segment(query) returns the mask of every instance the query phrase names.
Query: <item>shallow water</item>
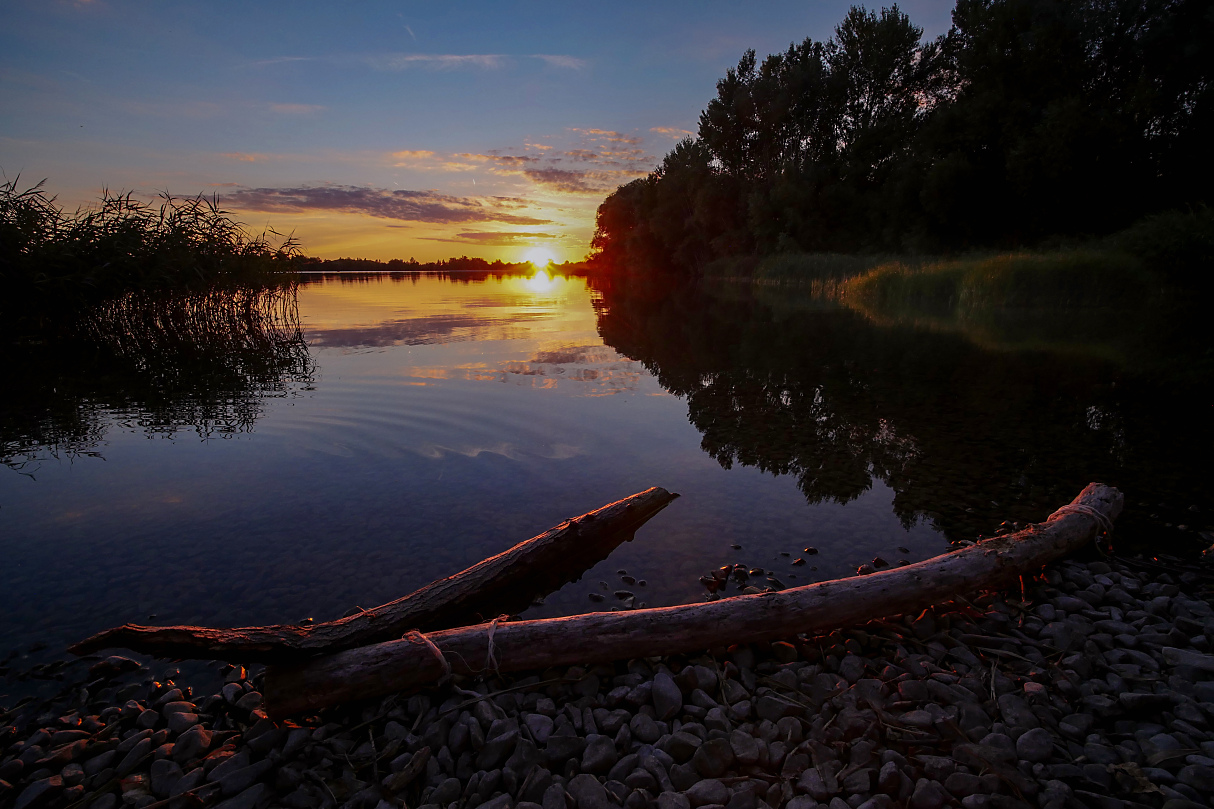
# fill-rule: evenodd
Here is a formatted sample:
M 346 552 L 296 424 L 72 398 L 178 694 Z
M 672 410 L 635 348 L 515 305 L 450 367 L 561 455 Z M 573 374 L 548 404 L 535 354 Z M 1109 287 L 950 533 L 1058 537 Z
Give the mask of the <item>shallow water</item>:
M 655 302 L 579 278 L 535 278 L 317 277 L 297 290 L 301 345 L 286 341 L 273 349 L 183 349 L 163 368 L 138 355 L 115 365 L 32 353 L 16 365 L 22 394 L 7 406 L 0 472 L 0 554 L 4 560 L 0 653 L 43 640 L 54 649 L 120 622 L 237 625 L 337 618 L 353 605 L 376 605 L 483 559 L 574 515 L 657 484 L 683 495 L 603 562 L 526 614 L 544 616 L 605 609 L 587 594 L 621 587 L 618 569 L 646 582 L 630 589 L 651 606 L 703 599 L 699 576 L 727 562 L 765 567 L 789 586 L 848 574 L 875 556 L 916 561 L 947 550 L 949 541 L 993 532 L 1002 520 L 1040 519 L 1096 478 L 1128 489 L 1138 527 L 1193 522 L 1160 535 L 1180 547 L 1209 519 L 1205 459 L 1211 446 L 1206 401 L 1173 401 L 1166 412 L 1139 389 L 1148 382 L 1107 357 L 1001 349 L 936 329 L 877 323 L 856 312 L 727 294 L 689 293 Z M 791 564 L 810 545 L 820 550 L 801 568 Z

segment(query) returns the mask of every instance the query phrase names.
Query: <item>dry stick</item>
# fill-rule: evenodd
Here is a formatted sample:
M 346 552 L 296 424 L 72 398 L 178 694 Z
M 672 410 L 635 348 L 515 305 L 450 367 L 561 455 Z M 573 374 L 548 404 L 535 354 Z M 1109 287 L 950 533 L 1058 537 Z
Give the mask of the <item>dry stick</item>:
M 186 626 L 154 627 L 129 624 L 107 630 L 69 647 L 78 656 L 106 648 L 124 648 L 154 656 L 270 663 L 287 663 L 397 638 L 412 629 L 432 630 L 467 625 L 501 613 L 525 610 L 535 596 L 548 594 L 579 575 L 606 556 L 679 495 L 654 487 L 561 524 L 452 576 L 434 582 L 398 600 L 337 620 L 308 627 L 282 625 L 224 628 Z
M 1119 490 L 1096 483 L 1087 485 L 1073 503 L 1058 510 L 1045 523 L 915 564 L 858 577 L 803 586 L 778 592 L 741 596 L 700 604 L 497 624 L 493 640 L 502 671 L 539 669 L 550 666 L 601 662 L 695 651 L 730 642 L 776 641 L 802 632 L 816 634 L 952 599 L 958 593 L 1013 584 L 1024 570 L 1036 569 L 1085 545 L 1105 525 L 1120 513 L 1123 499 Z M 293 666 L 268 666 L 265 679 L 266 708 L 271 717 L 280 718 L 354 699 L 363 699 L 431 683 L 446 672 L 425 642 L 407 639 L 346 651 Z M 465 661 L 486 659 L 488 624 L 434 632 L 428 636 L 456 673 L 467 674 L 471 669 Z

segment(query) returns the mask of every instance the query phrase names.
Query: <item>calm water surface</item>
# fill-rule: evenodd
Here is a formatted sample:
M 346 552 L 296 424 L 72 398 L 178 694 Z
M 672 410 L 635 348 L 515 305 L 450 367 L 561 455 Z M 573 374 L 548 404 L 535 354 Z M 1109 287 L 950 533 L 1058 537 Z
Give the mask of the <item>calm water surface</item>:
M 103 354 L 49 355 L 36 346 L 14 358 L 12 372 L 21 392 L 0 414 L 0 550 L 5 575 L 0 597 L 0 652 L 42 640 L 55 649 L 119 622 L 239 625 L 340 617 L 351 606 L 379 604 L 492 555 L 565 519 L 657 484 L 683 495 L 606 560 L 526 614 L 544 616 L 600 609 L 587 593 L 620 587 L 619 569 L 647 582 L 634 592 L 651 606 L 702 600 L 699 576 L 726 562 L 765 567 L 790 586 L 845 575 L 873 557 L 918 560 L 947 550 L 949 541 L 992 533 L 1002 520 L 1039 520 L 1095 478 L 1122 486 L 1130 494 L 1130 533 L 1193 545 L 1208 521 L 1211 434 L 1206 379 L 1169 381 L 1136 370 L 1137 352 L 1095 324 L 1078 342 L 1056 333 L 1027 347 L 1015 341 L 1016 324 L 959 332 L 936 323 L 900 323 L 823 305 L 794 305 L 783 293 L 632 294 L 581 278 L 317 277 L 297 290 L 299 338 L 263 345 L 257 327 L 211 346 L 215 334 Z M 800 568 L 791 564 L 811 544 L 821 552 Z M 279 299 L 290 321 L 295 300 Z
M 55 457 L 45 449 L 17 469 L 0 467 L 0 547 L 6 571 L 0 598 L 0 650 L 42 640 L 59 646 L 120 622 L 247 624 L 336 618 L 353 605 L 377 605 L 496 553 L 565 519 L 656 484 L 684 495 L 604 562 L 527 614 L 568 614 L 599 608 L 587 599 L 588 591 L 619 587 L 619 568 L 647 582 L 634 591 L 651 606 L 702 599 L 698 576 L 730 561 L 766 567 L 790 585 L 844 574 L 875 555 L 919 559 L 947 549 L 946 540 L 923 520 L 907 527 L 891 509 L 892 491 L 879 481 L 850 503 L 808 503 L 795 478 L 739 465 L 727 470 L 701 449 L 702 433 L 688 422 L 687 401 L 668 392 L 644 366 L 603 344 L 586 279 L 492 279 L 469 282 L 437 278 L 361 278 L 308 282 L 298 292 L 299 316 L 311 363 L 303 377 L 200 407 L 188 393 L 167 416 L 145 401 L 110 404 L 82 394 L 93 440 Z M 819 548 L 814 571 L 789 565 L 808 544 Z

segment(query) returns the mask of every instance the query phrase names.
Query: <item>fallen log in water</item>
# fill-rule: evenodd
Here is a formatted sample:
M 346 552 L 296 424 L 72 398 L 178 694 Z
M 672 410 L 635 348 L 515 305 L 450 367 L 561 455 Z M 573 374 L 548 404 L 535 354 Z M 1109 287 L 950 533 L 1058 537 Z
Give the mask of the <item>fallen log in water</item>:
M 373 697 L 437 680 L 448 671 L 470 675 L 488 668 L 512 671 L 694 651 L 727 643 L 777 640 L 799 633 L 821 633 L 879 618 L 922 610 L 929 605 L 978 590 L 1003 587 L 1086 544 L 1121 512 L 1123 497 L 1117 489 L 1093 482 L 1069 505 L 1058 510 L 1044 523 L 911 565 L 868 575 L 756 595 L 739 596 L 710 603 L 473 626 L 430 633 L 356 649 L 289 667 L 271 666 L 265 674 L 266 709 L 275 719 L 316 710 L 349 700 Z
M 73 653 L 81 655 L 108 648 L 123 648 L 160 657 L 228 660 L 234 662 L 289 662 L 397 638 L 411 629 L 428 630 L 467 625 L 504 613 L 522 612 L 536 596 L 547 595 L 601 560 L 679 495 L 654 487 L 567 521 L 455 575 L 434 582 L 398 600 L 338 620 L 313 626 L 279 625 L 227 628 L 184 626 L 156 627 L 128 624 L 101 632 L 69 648 Z

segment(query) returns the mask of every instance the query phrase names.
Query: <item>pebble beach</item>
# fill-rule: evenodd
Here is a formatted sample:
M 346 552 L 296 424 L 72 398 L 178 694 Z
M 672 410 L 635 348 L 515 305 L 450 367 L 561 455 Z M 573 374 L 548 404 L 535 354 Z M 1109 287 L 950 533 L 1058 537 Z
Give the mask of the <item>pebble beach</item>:
M 429 688 L 276 722 L 263 712 L 260 671 L 212 663 L 205 677 L 159 661 L 99 656 L 41 666 L 33 673 L 61 687 L 57 694 L 0 707 L 0 806 L 27 809 L 150 807 L 409 809 L 909 809 L 1129 808 L 1182 809 L 1214 803 L 1214 617 L 1202 576 L 1114 559 L 1061 561 L 1014 593 L 987 593 L 823 636 L 708 649 L 704 653 L 451 680 Z

